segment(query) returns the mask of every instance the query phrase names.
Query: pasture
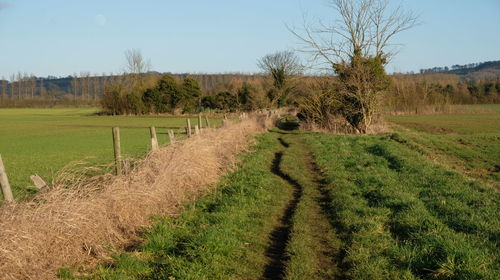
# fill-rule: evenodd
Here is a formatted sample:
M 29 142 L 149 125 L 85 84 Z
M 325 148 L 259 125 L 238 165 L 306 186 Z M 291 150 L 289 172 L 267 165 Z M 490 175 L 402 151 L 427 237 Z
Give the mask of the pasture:
M 4 161 L 15 198 L 21 198 L 33 191 L 29 175 L 38 174 L 49 183 L 62 168 L 72 163 L 79 162 L 86 166 L 108 165 L 114 161 L 113 152 L 111 127 L 120 126 L 122 152 L 123 157 L 138 158 L 144 156 L 150 150 L 150 139 L 148 126 L 157 126 L 158 140 L 160 145 L 168 144 L 167 129 L 174 129 L 177 138 L 184 138 L 185 117 L 155 116 L 100 116 L 96 115 L 98 109 L 64 108 L 54 109 L 0 109 L 0 153 Z M 191 122 L 193 126 L 197 123 L 197 118 L 192 117 Z M 210 125 L 215 125 L 219 123 L 214 119 Z M 103 172 L 110 169 L 104 168 Z
M 500 132 L 500 105 L 468 105 L 461 107 L 469 110 L 463 113 L 426 115 L 390 116 L 387 120 L 396 125 L 391 128 L 397 133 L 392 137 L 418 151 L 429 158 L 466 175 L 499 187 L 500 181 Z M 475 111 L 481 113 L 471 113 Z

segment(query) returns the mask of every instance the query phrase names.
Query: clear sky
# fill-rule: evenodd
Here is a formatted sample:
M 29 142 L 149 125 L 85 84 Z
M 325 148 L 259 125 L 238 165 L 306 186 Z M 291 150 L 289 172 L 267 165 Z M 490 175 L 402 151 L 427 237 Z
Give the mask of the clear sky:
M 0 77 L 21 71 L 41 76 L 64 76 L 85 71 L 96 73 L 121 72 L 124 67 L 124 51 L 135 47 L 141 50 L 144 56 L 151 59 L 153 70 L 164 72 L 216 73 L 235 72 L 258 72 L 256 60 L 266 54 L 279 50 L 299 48 L 298 42 L 285 26 L 301 26 L 304 14 L 313 20 L 318 18 L 327 19 L 332 17 L 332 10 L 326 6 L 328 0 L 116 0 L 0 0 Z M 495 60 L 500 60 L 500 0 L 405 0 L 402 5 L 420 14 L 422 24 L 396 37 L 395 42 L 403 44 L 399 53 L 388 67 L 387 71 L 417 71 L 421 68 Z

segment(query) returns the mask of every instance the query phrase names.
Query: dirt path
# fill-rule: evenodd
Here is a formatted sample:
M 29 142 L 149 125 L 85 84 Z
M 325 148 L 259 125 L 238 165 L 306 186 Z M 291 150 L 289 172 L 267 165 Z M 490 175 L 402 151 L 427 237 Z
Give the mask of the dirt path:
M 270 235 L 270 245 L 265 253 L 269 260 L 263 275 L 263 279 L 277 279 L 296 278 L 294 268 L 287 269 L 287 266 L 294 266 L 301 263 L 304 258 L 314 265 L 312 266 L 309 279 L 341 279 L 341 273 L 338 265 L 341 261 L 340 253 L 340 242 L 327 218 L 326 206 L 329 202 L 328 195 L 324 189 L 326 182 L 321 170 L 317 166 L 306 145 L 301 142 L 297 135 L 289 135 L 286 140 L 280 137 L 278 140 L 284 149 L 276 152 L 271 171 L 284 180 L 294 189 L 293 195 L 277 225 Z M 294 153 L 293 157 L 285 160 L 293 160 L 297 157 L 298 162 L 292 162 L 302 171 L 298 174 L 291 172 L 292 176 L 283 171 L 283 162 L 285 153 Z M 305 246 L 308 250 L 301 257 L 289 252 L 290 247 L 296 246 Z M 299 153 L 288 148 L 292 145 L 298 145 Z M 306 232 L 308 236 L 302 236 L 302 232 Z

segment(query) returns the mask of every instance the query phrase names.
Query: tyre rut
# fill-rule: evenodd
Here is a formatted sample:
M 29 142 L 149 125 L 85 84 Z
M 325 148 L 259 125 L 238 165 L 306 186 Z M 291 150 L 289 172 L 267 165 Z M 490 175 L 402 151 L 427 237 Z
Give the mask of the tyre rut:
M 269 259 L 269 263 L 265 267 L 263 278 L 266 279 L 283 279 L 286 263 L 288 259 L 286 252 L 286 248 L 289 241 L 291 232 L 293 226 L 293 222 L 292 220 L 303 193 L 303 188 L 299 183 L 281 170 L 280 166 L 282 161 L 283 153 L 282 151 L 276 153 L 272 165 L 271 172 L 280 177 L 294 187 L 293 198 L 288 204 L 283 215 L 280 220 L 280 224 L 271 232 L 270 237 L 271 244 L 266 251 L 266 255 Z M 279 141 L 284 148 L 288 148 L 289 144 L 285 142 L 282 138 L 278 138 Z

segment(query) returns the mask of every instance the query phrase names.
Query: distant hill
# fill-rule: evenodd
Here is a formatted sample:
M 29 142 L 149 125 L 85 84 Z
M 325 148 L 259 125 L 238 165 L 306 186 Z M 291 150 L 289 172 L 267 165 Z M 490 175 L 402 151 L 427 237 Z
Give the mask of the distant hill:
M 493 80 L 500 79 L 500 61 L 486 61 L 488 62 L 474 63 L 462 65 L 454 65 L 450 67 L 447 66 L 443 67 L 436 67 L 425 69 L 421 69 L 420 72 L 422 74 L 435 73 L 440 73 L 453 74 L 458 75 L 461 79 L 477 81 L 480 80 Z

